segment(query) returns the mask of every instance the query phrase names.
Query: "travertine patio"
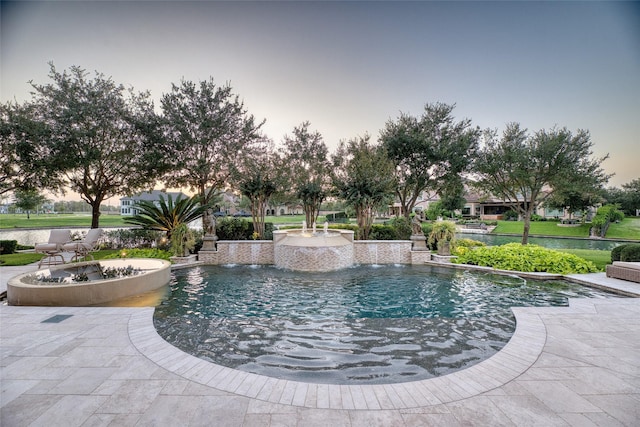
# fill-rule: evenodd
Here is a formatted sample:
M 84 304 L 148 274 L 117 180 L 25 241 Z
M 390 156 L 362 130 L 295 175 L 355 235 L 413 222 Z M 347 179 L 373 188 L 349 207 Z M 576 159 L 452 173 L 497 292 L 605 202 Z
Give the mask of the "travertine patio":
M 469 369 L 435 379 L 391 385 L 367 386 L 340 386 L 299 383 L 252 375 L 211 364 L 183 353 L 164 342 L 153 330 L 151 308 L 0 307 L 1 369 L 1 426 L 127 426 L 131 425 L 176 426 L 311 426 L 548 425 L 637 425 L 640 421 L 640 299 L 634 298 L 575 300 L 566 308 L 516 308 L 518 328 L 508 346 L 492 358 Z M 615 281 L 600 274 L 582 275 L 584 280 L 628 287 L 628 282 Z

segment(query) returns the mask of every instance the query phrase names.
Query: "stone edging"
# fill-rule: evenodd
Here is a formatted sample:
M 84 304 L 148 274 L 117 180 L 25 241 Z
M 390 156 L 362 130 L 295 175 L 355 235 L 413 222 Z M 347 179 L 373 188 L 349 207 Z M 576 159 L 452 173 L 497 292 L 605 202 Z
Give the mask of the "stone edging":
M 153 324 L 153 308 L 144 308 L 131 315 L 128 327 L 129 336 L 133 345 L 146 357 L 161 367 L 186 379 L 227 392 L 269 402 L 311 408 L 356 409 L 360 410 L 413 408 L 436 405 L 465 399 L 492 390 L 509 382 L 521 375 L 539 358 L 546 341 L 546 327 L 534 308 L 511 308 L 516 318 L 516 330 L 504 348 L 490 358 L 468 368 L 444 376 L 418 381 L 392 384 L 370 385 L 338 385 L 307 383 L 273 378 L 224 367 L 198 358 L 175 347 L 159 336 Z M 558 310 L 564 308 L 552 307 L 544 309 Z

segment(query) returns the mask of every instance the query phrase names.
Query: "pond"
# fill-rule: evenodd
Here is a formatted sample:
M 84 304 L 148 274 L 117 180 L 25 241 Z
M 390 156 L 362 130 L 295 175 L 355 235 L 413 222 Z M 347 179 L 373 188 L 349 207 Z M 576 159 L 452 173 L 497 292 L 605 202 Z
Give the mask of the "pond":
M 529 243 L 552 249 L 582 249 L 605 250 L 610 250 L 624 242 L 617 241 L 596 239 L 557 238 L 549 237 L 529 237 Z M 467 238 L 483 242 L 491 246 L 495 246 L 513 242 L 522 242 L 522 236 L 512 236 L 488 234 L 464 233 L 457 233 L 456 238 Z

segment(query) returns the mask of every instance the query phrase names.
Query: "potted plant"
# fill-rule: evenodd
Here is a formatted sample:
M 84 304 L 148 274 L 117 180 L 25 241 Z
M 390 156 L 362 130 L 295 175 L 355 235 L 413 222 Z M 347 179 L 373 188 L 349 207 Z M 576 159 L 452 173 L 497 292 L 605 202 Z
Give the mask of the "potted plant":
M 437 221 L 433 226 L 431 233 L 429 234 L 428 243 L 430 245 L 437 244 L 438 255 L 445 256 L 451 256 L 451 249 L 455 241 L 456 228 L 455 223 L 448 221 Z
M 193 232 L 185 223 L 181 223 L 172 230 L 170 241 L 171 243 L 171 252 L 175 255 L 171 259 L 177 262 L 189 262 L 192 255 L 189 252 L 195 248 L 195 237 Z

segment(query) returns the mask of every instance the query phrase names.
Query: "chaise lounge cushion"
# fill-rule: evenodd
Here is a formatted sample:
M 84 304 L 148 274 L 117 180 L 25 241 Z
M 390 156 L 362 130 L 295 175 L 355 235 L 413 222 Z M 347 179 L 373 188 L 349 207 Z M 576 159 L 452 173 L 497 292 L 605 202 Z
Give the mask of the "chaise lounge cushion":
M 628 269 L 640 270 L 640 262 L 629 262 L 615 261 L 614 263 L 613 261 L 613 266 L 617 267 L 630 268 Z

